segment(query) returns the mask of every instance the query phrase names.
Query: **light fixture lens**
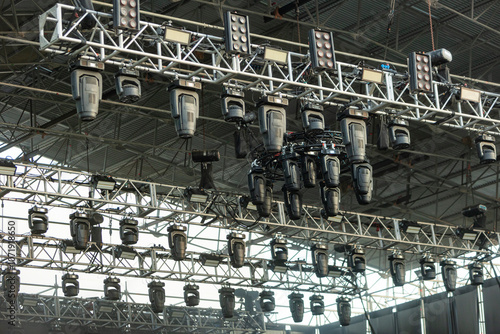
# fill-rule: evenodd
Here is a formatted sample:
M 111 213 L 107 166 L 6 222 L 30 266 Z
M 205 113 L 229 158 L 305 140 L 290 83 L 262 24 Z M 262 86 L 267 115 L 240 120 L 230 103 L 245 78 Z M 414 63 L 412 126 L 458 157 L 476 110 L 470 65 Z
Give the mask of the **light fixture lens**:
M 273 48 L 267 47 L 265 47 L 264 55 L 264 59 L 269 61 L 273 61 L 277 63 L 284 64 L 288 63 L 287 62 L 288 56 L 288 52 L 281 50 Z
M 182 45 L 188 45 L 191 39 L 191 34 L 192 33 L 183 31 L 176 29 L 166 27 L 165 30 L 164 39 L 169 42 L 178 43 Z
M 370 82 L 380 84 L 384 83 L 383 82 L 383 72 L 366 68 L 362 68 L 362 81 Z
M 480 91 L 464 87 L 461 87 L 460 92 L 460 100 L 464 100 L 476 103 L 480 103 L 481 101 L 481 93 Z

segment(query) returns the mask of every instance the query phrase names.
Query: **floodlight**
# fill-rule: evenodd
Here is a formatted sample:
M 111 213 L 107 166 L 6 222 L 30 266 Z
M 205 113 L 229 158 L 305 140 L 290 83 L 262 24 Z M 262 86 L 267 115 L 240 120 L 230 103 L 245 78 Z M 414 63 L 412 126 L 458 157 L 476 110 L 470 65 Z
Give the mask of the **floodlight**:
M 139 74 L 138 70 L 130 69 L 125 67 L 120 69 L 118 73 L 115 74 L 115 82 L 116 92 L 118 96 L 120 101 L 124 103 L 132 103 L 136 102 L 140 99 L 141 95 L 141 85 L 139 79 L 138 80 Z
M 186 227 L 178 224 L 172 224 L 167 228 L 168 234 L 169 247 L 170 249 L 172 258 L 177 261 L 185 260 L 186 254 L 187 242 Z
M 265 45 L 264 52 L 264 60 L 271 61 L 275 62 L 279 64 L 286 64 L 288 60 L 288 52 L 283 50 L 278 49 L 266 46 Z
M 379 84 L 383 84 L 383 72 L 378 70 L 375 70 L 367 68 L 362 68 L 362 72 L 361 81 L 375 83 Z
M 256 206 L 260 217 L 268 217 L 271 215 L 272 211 L 273 193 L 272 182 L 270 181 L 266 181 L 265 193 L 264 202 L 261 204 L 257 204 Z
M 366 269 L 366 260 L 365 251 L 359 246 L 355 246 L 351 251 L 348 256 L 348 265 L 352 270 L 353 272 L 357 273 L 361 273 L 365 271 Z
M 182 45 L 187 45 L 190 43 L 191 39 L 191 32 L 185 31 L 167 26 L 165 27 L 164 36 L 164 40 L 174 43 L 178 43 Z
M 288 252 L 287 241 L 283 238 L 279 236 L 278 236 L 274 238 L 273 238 L 270 243 L 271 249 L 271 253 L 274 265 L 277 266 L 284 266 L 286 270 L 286 263 L 288 259 Z
M 321 200 L 323 204 L 323 208 L 321 211 L 322 216 L 327 218 L 339 215 L 339 210 L 341 193 L 339 188 L 327 188 L 325 183 L 323 180 L 320 184 L 320 192 Z
M 132 260 L 137 256 L 137 252 L 131 247 L 128 247 L 123 245 L 119 245 L 114 248 L 114 250 L 115 256 L 118 258 Z
M 138 225 L 138 221 L 134 219 L 129 218 L 125 218 L 120 221 L 120 237 L 123 245 L 130 245 L 135 244 L 138 242 L 139 234 Z
M 368 118 L 368 112 L 351 108 L 349 108 L 342 112 L 339 116 L 343 142 L 346 148 L 346 152 L 350 162 L 353 163 L 362 162 L 366 161 L 366 155 L 365 148 L 367 141 L 366 124 L 365 122 Z
M 463 240 L 471 241 L 475 241 L 478 235 L 478 233 L 470 229 L 462 228 L 457 228 L 456 232 L 457 236 L 458 236 Z
M 140 19 L 139 0 L 113 0 L 113 25 L 114 29 L 129 30 L 136 30 L 140 29 Z
M 430 59 L 433 66 L 437 66 L 445 64 L 451 62 L 453 59 L 451 52 L 446 49 L 442 48 L 443 49 L 434 50 L 426 54 L 430 56 Z
M 254 205 L 262 204 L 265 202 L 266 194 L 266 180 L 264 175 L 264 171 L 262 167 L 252 162 L 252 166 L 248 174 L 248 186 L 250 193 L 251 200 Z
M 90 224 L 87 213 L 77 211 L 71 214 L 70 215 L 70 232 L 74 243 L 74 247 L 77 249 L 83 250 L 87 248 L 87 245 L 90 240 Z
M 17 167 L 16 166 L 11 159 L 0 159 L 0 175 L 14 176 L 16 172 Z
M 114 278 L 110 277 L 109 277 L 104 280 L 104 293 L 105 297 L 103 297 L 107 300 L 111 300 L 115 301 L 120 300 L 121 296 L 121 292 L 120 279 L 115 277 Z
M 187 187 L 185 190 L 184 194 L 189 202 L 194 203 L 206 203 L 209 197 L 209 196 L 204 190 L 196 188 L 191 187 Z
M 329 148 L 323 147 L 319 155 L 319 163 L 322 176 L 324 182 L 326 187 L 330 188 L 334 188 L 339 187 L 340 183 L 340 162 L 337 156 L 340 153 L 333 147 Z
M 273 96 L 264 96 L 258 104 L 258 112 L 260 133 L 262 134 L 265 148 L 269 153 L 275 153 L 280 152 L 283 144 L 283 137 L 286 131 L 286 114 L 285 107 L 288 106 L 288 100 L 284 98 Z
M 187 306 L 195 306 L 199 305 L 200 301 L 200 299 L 199 286 L 195 284 L 188 284 L 184 286 L 184 299 Z
M 199 113 L 199 92 L 201 89 L 201 82 L 189 81 L 184 79 L 174 80 L 172 85 L 168 87 L 170 94 L 170 101 L 172 118 L 173 118 L 177 134 L 180 138 L 187 139 L 193 137 L 196 129 L 196 123 Z
M 90 60 L 80 59 L 72 65 L 71 80 L 73 100 L 76 100 L 76 107 L 79 118 L 83 121 L 91 121 L 95 119 L 98 113 L 99 103 L 102 98 L 102 75 L 98 72 L 104 70 L 104 63 L 100 62 L 95 62 Z
M 274 292 L 269 290 L 264 290 L 259 294 L 260 298 L 260 304 L 261 308 L 264 313 L 268 313 L 274 311 L 275 307 L 275 303 Z
M 393 280 L 393 284 L 396 286 L 403 286 L 405 283 L 405 259 L 401 252 L 394 252 L 393 254 L 389 255 L 388 259 L 390 263 L 390 272 Z
M 325 128 L 325 122 L 323 114 L 323 107 L 317 104 L 307 103 L 302 109 L 301 113 L 302 121 L 302 125 L 304 130 L 307 135 L 318 135 L 323 133 Z
M 222 288 L 218 290 L 219 294 L 219 300 L 222 311 L 223 317 L 226 318 L 232 318 L 234 314 L 235 302 L 235 297 L 234 293 L 235 291 L 234 289 L 229 287 L 230 286 L 223 286 Z
M 226 122 L 241 122 L 245 114 L 245 109 L 244 94 L 242 90 L 233 88 L 226 88 L 221 96 L 222 108 L 222 114 Z
M 355 193 L 358 203 L 363 205 L 371 203 L 373 189 L 372 166 L 368 163 L 357 163 L 351 165 L 352 176 L 354 189 Z
M 333 33 L 319 30 L 311 29 L 309 32 L 309 53 L 311 61 L 312 67 L 315 71 L 320 71 L 324 70 L 331 71 L 335 70 L 336 66 L 334 43 L 333 38 Z
M 244 265 L 245 259 L 245 235 L 233 232 L 227 235 L 228 245 L 228 252 L 230 259 L 231 266 L 235 268 L 240 268 Z
M 70 297 L 77 296 L 79 293 L 79 284 L 78 280 L 79 276 L 75 274 L 70 273 L 66 273 L 66 274 L 62 276 L 62 286 L 63 292 L 66 297 Z
M 221 262 L 222 261 L 222 257 L 219 255 L 215 254 L 211 253 L 213 254 L 203 253 L 205 254 L 201 254 L 199 258 L 203 266 L 217 267 Z
M 420 232 L 422 228 L 416 221 L 401 220 L 400 225 L 401 229 L 405 232 L 411 234 L 415 234 L 420 233 Z
M 446 291 L 448 292 L 452 292 L 456 290 L 456 281 L 457 277 L 456 262 L 449 260 L 444 260 L 440 262 L 441 270 L 441 272 Z
M 314 152 L 305 152 L 300 156 L 301 160 L 301 167 L 303 183 L 305 188 L 315 188 L 317 181 L 317 177 L 316 170 L 317 168 L 316 163 L 317 157 Z
M 466 217 L 475 217 L 483 215 L 487 212 L 487 208 L 485 205 L 481 204 L 475 204 L 477 205 L 470 206 L 462 209 L 462 214 Z
M 95 188 L 96 189 L 112 191 L 115 187 L 116 186 L 116 182 L 113 178 L 109 176 L 99 175 L 93 175 L 92 178 L 92 184 Z
M 497 157 L 496 152 L 495 139 L 492 135 L 482 134 L 475 139 L 477 153 L 481 164 L 486 164 L 495 162 Z
M 334 278 L 343 276 L 344 275 L 344 271 L 338 267 L 334 265 L 329 265 L 328 268 L 328 277 L 334 277 Z
M 284 201 L 289 219 L 293 220 L 297 220 L 301 218 L 302 216 L 302 195 L 298 192 L 287 191 L 286 186 L 283 186 L 282 188 L 284 199 Z
M 429 255 L 425 255 L 427 256 L 422 257 L 419 261 L 421 268 L 421 273 L 423 280 L 431 280 L 435 279 L 436 275 L 436 271 L 434 262 L 436 261 Z
M 410 146 L 410 132 L 408 128 L 409 124 L 407 120 L 396 118 L 391 121 L 388 126 L 389 132 L 389 137 L 391 145 L 395 150 L 405 149 Z
M 297 322 L 302 322 L 303 318 L 304 311 L 304 307 L 303 294 L 296 292 L 292 292 L 292 293 L 288 295 L 289 301 L 289 306 L 294 322 L 299 323 Z
M 185 314 L 184 308 L 180 307 L 176 307 L 170 306 L 168 310 L 168 315 L 172 318 L 183 318 Z
M 164 290 L 165 283 L 158 281 L 153 281 L 148 284 L 149 292 L 149 298 L 153 312 L 158 313 L 162 312 L 164 308 L 165 300 L 165 288 Z
M 114 305 L 113 303 L 106 300 L 100 299 L 102 300 L 96 300 L 94 303 L 95 307 L 94 310 L 95 314 L 104 313 L 110 313 L 114 311 Z
M 459 99 L 465 101 L 469 101 L 475 103 L 480 103 L 481 101 L 481 91 L 464 87 L 460 87 L 460 90 Z
M 312 260 L 315 272 L 317 277 L 327 277 L 329 269 L 328 262 L 328 246 L 325 244 L 314 244 L 311 248 L 312 256 Z
M 81 252 L 81 250 L 77 249 L 74 244 L 73 240 L 63 240 L 61 244 L 61 248 L 64 253 L 75 254 L 80 254 Z
M 346 297 L 340 297 L 336 299 L 338 316 L 340 324 L 343 326 L 349 326 L 351 318 L 351 310 L 350 299 Z
M 26 308 L 27 307 L 37 307 L 39 303 L 39 300 L 36 295 L 29 295 L 23 294 L 19 295 L 19 304 Z
M 19 294 L 20 286 L 20 275 L 19 277 L 20 272 L 18 269 L 10 268 L 6 268 L 2 273 L 2 288 L 4 292 L 4 296 L 7 302 L 13 304 L 17 298 Z
M 281 163 L 285 180 L 284 186 L 288 191 L 293 192 L 298 192 L 301 188 L 301 180 L 300 175 L 301 173 L 299 165 L 299 154 L 295 152 L 289 152 L 281 155 Z
M 241 54 L 250 54 L 251 52 L 250 34 L 249 29 L 249 24 L 248 17 L 243 15 L 232 12 L 227 11 L 224 16 L 225 44 L 226 52 L 230 53 Z
M 46 233 L 48 229 L 48 219 L 47 215 L 48 209 L 42 207 L 34 206 L 28 210 L 28 222 L 31 233 L 37 235 Z
M 484 281 L 483 272 L 483 268 L 480 262 L 473 262 L 468 265 L 470 282 L 471 282 L 471 285 L 482 285 Z
M 315 294 L 311 296 L 310 297 L 310 307 L 312 315 L 320 315 L 324 314 L 325 309 L 324 302 L 324 297 L 320 295 Z
M 431 59 L 430 55 L 422 53 L 413 52 L 409 54 L 408 61 L 408 65 L 410 88 L 410 93 L 420 92 L 424 92 L 429 93 L 433 91 L 432 82 L 432 76 Z

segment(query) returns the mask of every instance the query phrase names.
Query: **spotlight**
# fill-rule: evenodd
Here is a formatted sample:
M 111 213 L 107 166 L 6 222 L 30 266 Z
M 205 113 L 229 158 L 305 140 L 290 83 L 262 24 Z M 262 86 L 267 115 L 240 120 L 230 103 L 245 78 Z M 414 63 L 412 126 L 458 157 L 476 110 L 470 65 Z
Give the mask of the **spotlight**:
M 151 307 L 154 313 L 158 313 L 162 312 L 164 307 L 165 301 L 165 291 L 164 289 L 165 283 L 158 281 L 153 281 L 148 284 L 149 292 L 149 298 L 151 305 Z
M 171 251 L 171 255 L 174 260 L 179 261 L 184 260 L 186 256 L 187 238 L 185 231 L 186 231 L 186 227 L 178 224 L 174 224 L 169 226 L 167 230 L 168 232 L 169 247 Z
M 71 254 L 80 254 L 81 252 L 81 250 L 77 249 L 74 244 L 73 240 L 63 240 L 61 244 L 61 248 L 63 251 L 63 252 Z
M 106 190 L 110 191 L 114 190 L 115 186 L 116 186 L 116 182 L 113 178 L 109 176 L 99 175 L 93 175 L 92 178 L 92 185 L 93 185 L 95 189 Z
M 219 255 L 215 254 L 211 253 L 213 254 L 203 253 L 205 254 L 201 254 L 199 258 L 203 266 L 217 267 L 221 262 L 222 261 L 222 257 Z
M 266 46 L 265 45 L 264 52 L 264 60 L 275 62 L 279 64 L 286 64 L 288 60 L 288 52 L 283 50 L 278 49 Z
M 224 16 L 225 44 L 226 52 L 230 53 L 241 54 L 251 54 L 251 46 L 250 39 L 249 24 L 248 17 L 243 15 L 232 12 L 227 11 Z
M 478 262 L 473 262 L 468 265 L 470 282 L 471 282 L 471 285 L 482 285 L 484 281 L 483 273 L 483 269 L 482 265 Z
M 478 235 L 478 233 L 470 229 L 462 228 L 457 228 L 456 233 L 462 240 L 467 240 L 472 242 L 475 241 Z
M 177 43 L 183 45 L 187 45 L 190 43 L 191 39 L 191 33 L 187 31 L 184 31 L 170 27 L 171 26 L 166 26 L 164 32 L 164 40 L 169 41 L 167 42 Z
M 486 164 L 495 162 L 497 157 L 496 152 L 495 139 L 492 135 L 482 134 L 475 139 L 477 153 L 481 164 Z
M 292 315 L 293 320 L 297 323 L 303 321 L 304 307 L 303 294 L 296 292 L 292 292 L 292 293 L 288 295 L 289 301 L 289 305 L 290 311 Z
M 116 278 L 109 277 L 104 280 L 104 293 L 105 297 L 103 297 L 107 300 L 117 301 L 121 299 L 121 292 L 120 279 L 115 277 Z
M 2 276 L 2 288 L 4 292 L 4 296 L 7 302 L 11 304 L 15 302 L 19 294 L 20 286 L 20 271 L 12 268 L 8 268 L 3 271 Z
M 189 202 L 194 203 L 206 203 L 209 197 L 209 196 L 204 190 L 196 188 L 191 187 L 187 187 L 185 190 L 184 194 Z
M 74 246 L 77 249 L 83 250 L 87 248 L 87 245 L 90 239 L 90 223 L 88 219 L 88 216 L 85 212 L 76 212 L 70 214 L 70 230 L 72 238 L 73 238 Z
M 365 271 L 366 267 L 366 262 L 365 251 L 359 246 L 357 246 L 353 248 L 349 254 L 348 259 L 348 266 L 353 269 L 351 270 L 356 273 L 361 273 Z
M 254 205 L 262 204 L 265 202 L 266 194 L 266 181 L 263 168 L 253 162 L 250 170 L 248 174 L 248 185 L 250 193 L 251 200 Z
M 311 248 L 313 264 L 316 275 L 319 278 L 328 276 L 329 267 L 328 264 L 328 246 L 325 244 L 314 244 Z
M 293 220 L 297 220 L 301 218 L 302 216 L 302 195 L 298 192 L 292 192 L 287 190 L 285 185 L 282 189 L 283 192 L 284 200 L 287 211 L 287 212 L 289 219 Z
M 481 91 L 468 88 L 464 87 L 460 87 L 459 98 L 460 100 L 465 101 L 469 101 L 475 103 L 480 103 L 481 101 Z
M 324 31 L 311 29 L 309 32 L 309 52 L 311 60 L 312 68 L 317 71 L 325 70 L 332 71 L 336 68 L 335 52 L 333 38 L 333 34 L 330 32 L 326 32 Z
M 311 313 L 314 315 L 320 315 L 324 314 L 325 307 L 324 306 L 324 297 L 320 295 L 315 294 L 311 296 L 310 297 L 310 305 Z
M 323 205 L 323 209 L 321 211 L 322 216 L 326 218 L 331 217 L 337 216 L 339 213 L 340 195 L 341 197 L 340 188 L 327 188 L 325 183 L 323 180 L 320 184 L 320 194 Z
M 227 235 L 228 243 L 228 251 L 232 267 L 236 268 L 240 268 L 244 265 L 245 259 L 245 245 L 244 238 L 245 240 L 245 235 L 233 232 Z
M 433 91 L 432 82 L 431 56 L 427 54 L 413 52 L 409 54 L 408 61 L 409 78 L 410 88 L 410 93 L 420 92 L 424 92 L 428 93 Z
M 350 162 L 353 163 L 362 162 L 366 161 L 366 156 L 365 147 L 367 142 L 366 125 L 365 121 L 369 118 L 368 112 L 351 108 L 348 108 L 338 116 L 340 123 L 343 141 L 346 148 L 346 152 Z
M 317 177 L 316 172 L 316 162 L 317 156 L 312 152 L 304 152 L 301 156 L 301 166 L 302 176 L 304 187 L 309 188 L 313 188 L 316 186 L 317 180 L 316 182 Z
M 440 262 L 442 276 L 446 291 L 448 292 L 452 292 L 456 290 L 457 271 L 455 265 L 457 264 L 453 261 L 449 260 L 444 260 Z
M 405 232 L 411 234 L 416 234 L 420 233 L 422 227 L 416 222 L 415 221 L 401 220 L 400 224 L 400 228 Z
M 48 229 L 48 219 L 47 214 L 48 210 L 46 208 L 34 206 L 28 210 L 29 215 L 28 218 L 28 222 L 31 233 L 37 235 L 46 233 Z
M 287 268 L 286 263 L 288 259 L 288 253 L 287 242 L 284 238 L 277 236 L 271 240 L 270 247 L 271 245 L 271 253 L 274 267 L 274 271 L 286 272 Z
M 276 153 L 281 151 L 284 133 L 286 132 L 286 114 L 285 107 L 288 106 L 288 100 L 286 99 L 274 96 L 264 96 L 258 104 L 258 112 L 260 133 L 262 134 L 265 148 L 269 153 Z
M 66 297 L 70 297 L 77 296 L 79 293 L 79 284 L 78 280 L 79 276 L 75 274 L 67 273 L 66 274 L 62 276 L 62 286 L 63 292 Z
M 361 81 L 366 82 L 381 84 L 383 84 L 383 72 L 381 71 L 371 69 L 367 68 L 362 68 L 362 70 Z
M 397 252 L 392 253 L 394 254 L 389 255 L 388 259 L 390 263 L 390 270 L 393 281 L 394 286 L 403 286 L 405 283 L 405 259 L 403 255 L 399 251 Z
M 339 187 L 340 183 L 340 162 L 337 156 L 340 153 L 333 147 L 328 148 L 324 145 L 319 156 L 320 166 L 321 171 L 323 180 L 327 188 L 334 188 Z
M 118 258 L 131 260 L 135 259 L 135 258 L 137 255 L 136 251 L 131 247 L 128 247 L 123 245 L 119 245 L 115 247 L 114 252 L 116 257 Z
M 11 159 L 0 159 L 0 175 L 14 176 L 16 172 L 17 167 L 16 166 Z
M 396 118 L 391 121 L 388 126 L 389 128 L 389 137 L 391 145 L 395 150 L 405 149 L 410 146 L 410 132 L 408 128 L 409 124 L 406 120 Z
M 429 255 L 426 255 L 419 260 L 421 268 L 421 273 L 423 280 L 431 280 L 435 279 L 436 275 L 436 271 L 434 262 L 436 261 Z
M 139 0 L 113 0 L 113 25 L 114 29 L 131 30 L 138 30 L 140 27 L 140 21 Z
M 100 62 L 96 62 L 88 60 L 80 59 L 72 65 L 71 80 L 73 100 L 76 100 L 76 106 L 79 117 L 82 121 L 91 121 L 95 119 L 98 113 L 99 103 L 102 98 L 102 75 L 98 72 L 104 70 L 104 63 Z
M 368 163 L 357 163 L 351 165 L 353 184 L 355 193 L 358 203 L 363 205 L 368 204 L 371 202 L 373 187 L 372 170 L 372 166 Z
M 232 318 L 234 314 L 235 302 L 235 294 L 234 296 L 235 291 L 234 289 L 229 287 L 230 286 L 225 286 L 218 290 L 219 292 L 219 299 L 222 312 L 224 318 Z
M 446 49 L 442 48 L 442 49 L 435 50 L 427 53 L 428 56 L 430 56 L 430 60 L 432 64 L 432 66 L 437 66 L 445 64 L 451 62 L 453 59 L 451 52 Z
M 245 113 L 245 109 L 244 94 L 242 90 L 231 88 L 226 88 L 221 96 L 222 102 L 222 114 L 226 122 L 241 122 Z
M 139 72 L 125 67 L 120 69 L 118 73 L 115 74 L 115 82 L 116 92 L 118 96 L 120 101 L 124 103 L 132 103 L 136 102 L 140 99 L 141 95 L 141 85 L 139 79 L 138 80 Z
M 187 139 L 193 137 L 196 129 L 196 123 L 199 113 L 199 96 L 198 91 L 201 90 L 201 83 L 199 82 L 189 81 L 184 79 L 174 80 L 172 85 L 168 89 L 170 92 L 170 99 L 171 111 L 177 133 L 180 138 Z
M 266 181 L 265 193 L 264 202 L 261 204 L 257 204 L 256 206 L 260 217 L 268 217 L 271 215 L 272 211 L 273 193 L 272 182 L 270 181 Z
M 99 224 L 103 223 L 104 219 L 103 215 L 99 213 L 94 211 L 89 214 L 89 221 L 92 226 L 97 225 L 101 225 Z
M 274 291 L 265 290 L 261 292 L 260 291 L 259 297 L 260 295 L 260 304 L 261 308 L 264 313 L 268 313 L 274 311 L 275 309 L 275 304 Z
M 198 285 L 194 284 L 188 284 L 184 286 L 184 299 L 187 306 L 195 306 L 199 305 L 200 299 L 199 289 Z
M 130 245 L 135 244 L 138 242 L 139 234 L 138 225 L 138 221 L 134 219 L 126 218 L 125 218 L 120 221 L 120 237 L 123 245 Z
M 300 190 L 301 186 L 300 169 L 298 160 L 299 156 L 296 152 L 290 152 L 281 155 L 281 161 L 285 182 L 284 186 L 288 191 L 292 192 L 296 192 Z
M 337 306 L 337 310 L 340 324 L 343 326 L 349 326 L 351 318 L 351 310 L 350 299 L 346 297 L 340 297 L 336 299 Z
M 319 135 L 323 133 L 325 128 L 325 122 L 324 117 L 322 113 L 324 108 L 321 105 L 308 103 L 303 107 L 301 114 L 302 118 L 302 122 L 303 128 L 306 134 L 312 136 Z

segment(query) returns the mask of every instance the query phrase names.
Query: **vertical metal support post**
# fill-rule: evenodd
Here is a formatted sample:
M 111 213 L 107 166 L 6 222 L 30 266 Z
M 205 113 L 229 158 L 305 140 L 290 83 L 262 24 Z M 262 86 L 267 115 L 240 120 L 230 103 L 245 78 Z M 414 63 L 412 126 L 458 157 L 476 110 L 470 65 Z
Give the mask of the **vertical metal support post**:
M 425 285 L 423 279 L 419 279 L 420 299 L 420 312 L 421 312 L 420 316 L 421 332 L 422 334 L 426 334 L 426 328 L 425 309 L 425 305 L 424 301 L 425 293 Z
M 478 304 L 479 316 L 479 333 L 481 334 L 486 334 L 485 317 L 484 303 L 482 287 L 481 285 L 477 285 Z

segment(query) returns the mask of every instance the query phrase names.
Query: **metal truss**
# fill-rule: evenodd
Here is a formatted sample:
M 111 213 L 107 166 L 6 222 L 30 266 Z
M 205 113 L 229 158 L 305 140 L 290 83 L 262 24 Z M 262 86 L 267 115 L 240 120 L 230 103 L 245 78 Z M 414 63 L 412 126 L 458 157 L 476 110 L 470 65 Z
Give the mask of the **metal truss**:
M 290 98 L 299 98 L 327 105 L 354 105 L 374 113 L 401 117 L 409 120 L 441 125 L 476 132 L 485 132 L 500 136 L 500 120 L 493 117 L 493 110 L 498 108 L 499 94 L 483 90 L 480 104 L 463 101 L 454 104 L 451 97 L 459 87 L 434 81 L 434 95 L 410 93 L 406 74 L 390 70 L 384 70 L 385 84 L 366 83 L 360 80 L 360 66 L 337 61 L 336 74 L 313 73 L 307 54 L 288 52 L 287 64 L 281 65 L 263 59 L 263 45 L 252 45 L 253 53 L 247 57 L 226 54 L 222 37 L 208 35 L 191 31 L 192 41 L 187 47 L 165 41 L 162 36 L 163 26 L 141 20 L 140 30 L 136 32 L 114 31 L 107 28 L 113 15 L 90 10 L 77 19 L 68 20 L 75 7 L 58 4 L 40 16 L 40 49 L 47 52 L 75 57 L 81 56 L 120 66 L 128 66 L 142 71 L 157 73 L 172 77 L 198 80 L 202 82 L 237 86 L 245 90 L 256 91 L 266 95 L 277 94 Z M 90 18 L 96 22 L 96 27 L 90 32 L 79 31 L 80 21 Z M 200 24 L 179 19 L 179 24 Z M 273 39 L 272 41 L 294 45 L 290 42 Z

